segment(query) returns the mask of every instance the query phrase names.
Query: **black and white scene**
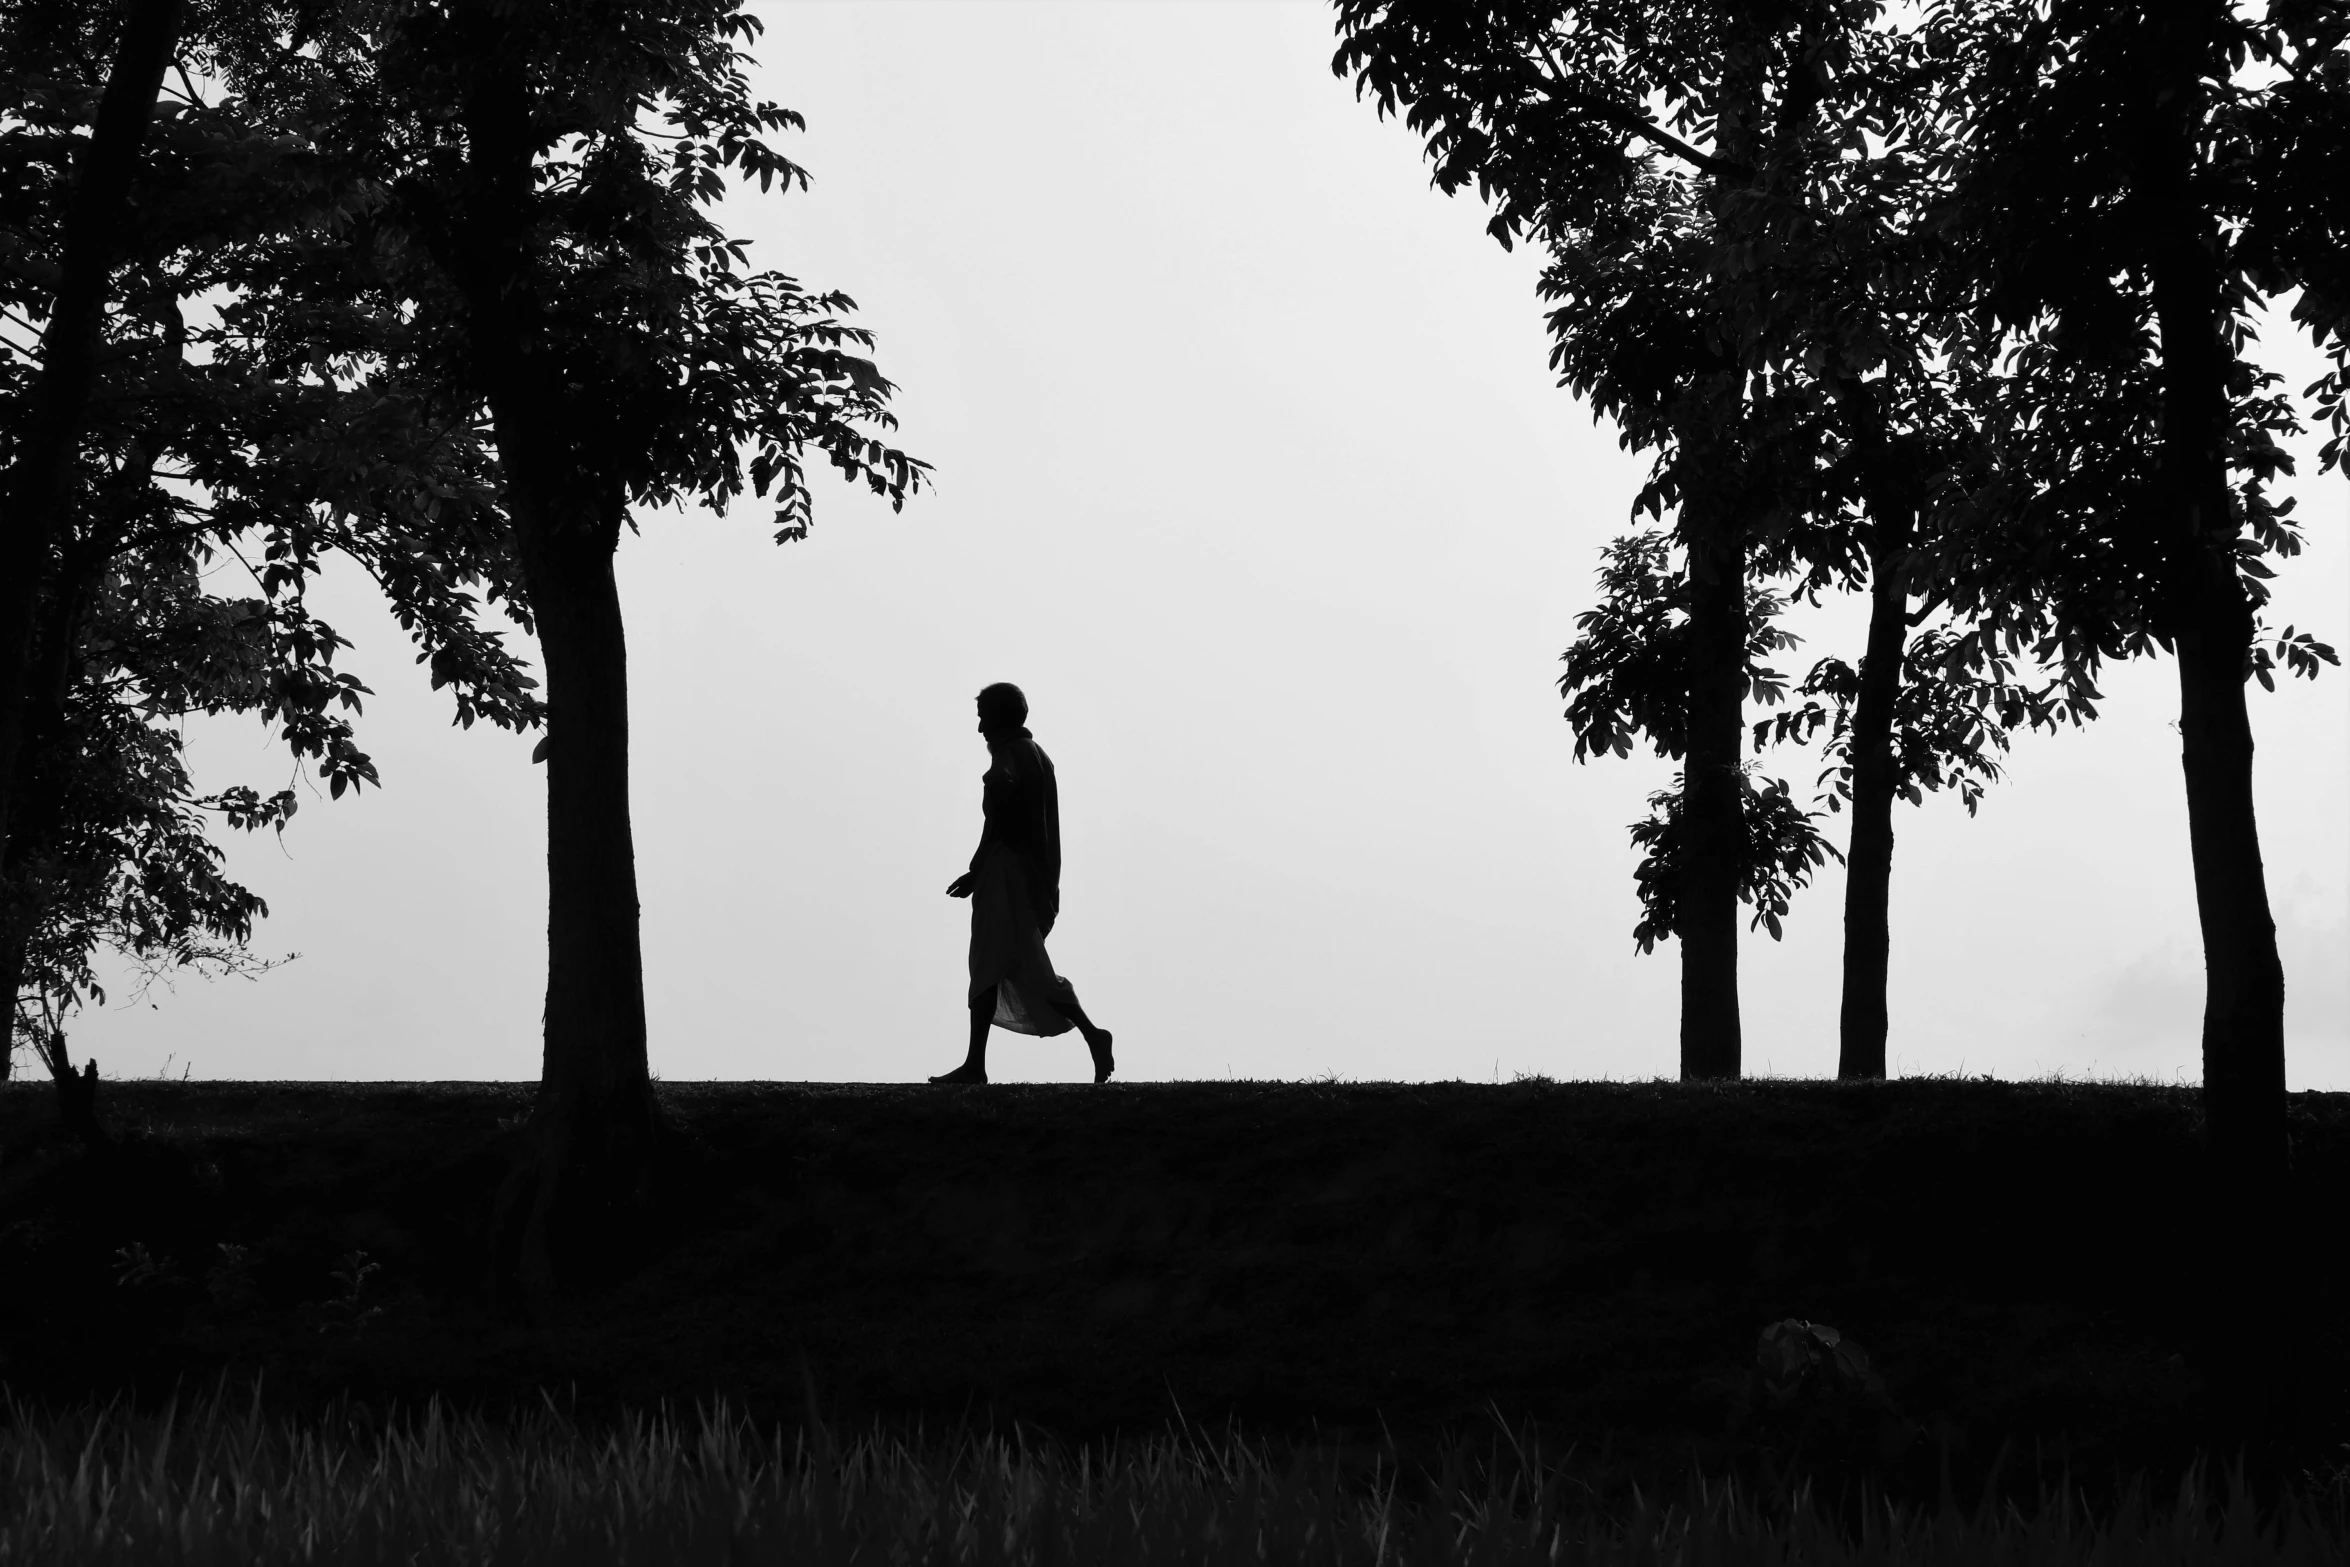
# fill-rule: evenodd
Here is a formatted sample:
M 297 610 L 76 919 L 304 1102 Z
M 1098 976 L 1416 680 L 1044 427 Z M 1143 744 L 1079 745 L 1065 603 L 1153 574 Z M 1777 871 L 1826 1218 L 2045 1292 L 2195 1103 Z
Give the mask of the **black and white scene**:
M 0 1563 L 1654 1564 L 2336 1564 L 2350 1558 L 2350 150 L 2350 0 L 10 0 L 0 8 L 0 980 Z

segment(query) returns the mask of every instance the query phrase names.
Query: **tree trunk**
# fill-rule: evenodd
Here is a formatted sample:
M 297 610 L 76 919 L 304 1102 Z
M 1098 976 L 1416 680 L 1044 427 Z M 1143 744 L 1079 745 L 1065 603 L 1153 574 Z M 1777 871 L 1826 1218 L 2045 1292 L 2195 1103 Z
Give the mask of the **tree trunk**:
M 10 1049 L 0 1055 L 12 1055 L 15 1010 L 22 991 L 29 952 L 47 912 L 48 890 L 32 882 L 35 869 L 53 849 L 67 810 L 67 769 L 41 764 L 53 758 L 66 722 L 67 698 L 76 663 L 79 627 L 90 589 L 87 557 L 68 545 L 47 601 L 37 604 L 25 696 L 17 705 L 21 726 L 12 793 L 12 828 L 0 853 L 0 994 L 6 997 Z M 95 1076 L 75 1086 L 63 1061 L 63 1034 L 52 1031 L 36 1040 L 36 1050 L 58 1080 L 61 1112 L 87 1143 L 104 1143 L 94 1116 Z M 9 1063 L 0 1060 L 0 1081 L 10 1076 Z
M 510 1268 L 528 1295 L 544 1300 L 560 1279 L 611 1255 L 618 1220 L 645 1196 L 660 1119 L 649 1076 L 628 777 L 628 692 L 623 620 L 613 567 L 625 510 L 625 492 L 567 438 L 567 387 L 551 367 L 531 246 L 535 145 L 527 76 L 509 55 L 510 43 L 482 13 L 476 52 L 487 62 L 465 104 L 469 176 L 441 255 L 465 296 L 466 325 L 491 414 L 505 496 L 541 649 L 547 710 L 548 966 L 541 1081 L 524 1152 L 498 1201 L 499 1272 Z
M 2203 71 L 2225 65 L 2215 41 L 2222 35 L 2212 7 L 2182 7 L 2165 15 L 2157 42 L 2162 66 L 2147 86 L 2151 108 L 2137 203 L 2151 241 L 2153 290 L 2160 336 L 2162 412 L 2158 514 L 2165 560 L 2163 616 L 2178 658 L 2182 701 L 2180 727 L 2198 915 L 2207 967 L 2202 1039 L 2206 1123 L 2221 1183 L 2265 1187 L 2282 1172 L 2285 1150 L 2283 982 L 2258 839 L 2252 780 L 2253 744 L 2245 693 L 2255 622 L 2233 555 L 2239 532 L 2229 485 L 2231 350 L 2223 337 L 2226 309 L 2216 227 L 2196 199 L 2196 129 L 2204 108 Z
M 1743 702 L 1748 680 L 1743 516 L 1733 507 L 1684 507 L 1690 580 L 1689 715 L 1675 918 L 1681 949 L 1681 1074 L 1684 1079 L 1737 1078 L 1742 1070 L 1742 1046 L 1738 991 L 1738 898 L 1744 852 Z
M 2253 788 L 2253 744 L 2246 698 L 2246 670 L 2253 618 L 2232 558 L 2202 547 L 2184 564 L 2202 569 L 2201 593 L 2174 637 L 2181 687 L 2180 730 L 2197 909 L 2205 958 L 2206 994 L 2201 1036 L 2208 1181 L 2200 1214 L 2203 1358 L 2213 1397 L 2211 1413 L 2220 1441 L 2271 1443 L 2302 1418 L 2305 1381 L 2296 1368 L 2312 1326 L 2292 1274 L 2302 1238 L 2288 1234 L 2282 1206 L 2287 1147 L 2282 974 L 2258 837 Z
M 60 1121 L 90 1150 L 102 1150 L 112 1145 L 95 1112 L 99 1069 L 93 1057 L 79 1072 L 73 1070 L 63 1029 L 51 1027 L 40 1030 L 35 1037 L 35 1052 L 50 1074 L 57 1090 Z M 25 953 L 21 943 L 11 942 L 0 953 L 0 977 L 9 984 L 11 1040 L 13 1036 L 16 987 L 21 984 Z
M 96 368 L 106 298 L 144 139 L 179 34 L 180 0 L 131 0 L 87 146 L 76 164 L 75 185 L 63 226 L 61 275 L 41 344 L 41 362 L 24 405 L 11 413 L 23 440 L 0 488 L 7 514 L 0 518 L 0 844 L 8 837 L 10 811 L 24 740 L 37 597 L 61 528 Z
M 1889 931 L 1889 890 L 1894 841 L 1892 811 L 1897 782 L 1891 741 L 1907 633 L 1906 548 L 1896 541 L 1871 550 L 1871 615 L 1866 650 L 1861 662 L 1850 737 L 1852 814 L 1848 846 L 1838 1079 L 1883 1079 L 1887 1074 Z
M 520 524 L 523 566 L 540 639 L 547 697 L 548 961 L 541 1085 L 529 1128 L 530 1150 L 522 1183 L 508 1198 L 521 1283 L 536 1296 L 610 1246 L 615 1224 L 644 1197 L 659 1123 L 647 1056 L 639 919 L 628 786 L 628 703 L 625 634 L 613 565 L 618 519 L 567 518 L 552 526 L 542 508 L 521 502 L 509 470 L 509 497 Z
M 2282 976 L 2258 836 L 2252 773 L 2254 748 L 2245 693 L 2256 620 L 2233 553 L 2240 532 L 2229 485 L 2231 347 L 2218 231 L 2195 186 L 2207 75 L 2226 76 L 2223 5 L 2162 8 L 2150 42 L 2156 56 L 2143 84 L 2146 134 L 2132 202 L 2148 251 L 2159 335 L 2162 409 L 2158 485 L 2150 519 L 2160 531 L 2163 577 L 2159 625 L 2176 652 L 2181 686 L 2181 755 L 2207 988 L 2201 1038 L 2209 1182 L 2201 1215 L 2204 1351 L 2222 1439 L 2260 1441 L 2290 1424 L 2305 1381 L 2294 1365 L 2308 1331 L 2289 1274 L 2294 1239 L 2285 1233 L 2280 1201 L 2287 1149 Z
M 2231 562 L 2213 561 L 2207 567 L 2206 606 L 2176 638 L 2181 694 L 2182 754 L 2198 915 L 2206 965 L 2206 1000 L 2202 1026 L 2203 1092 L 2209 1145 L 2223 1184 L 2245 1183 L 2254 1191 L 2272 1190 L 2283 1170 L 2286 1148 L 2283 978 L 2258 835 L 2253 788 L 2254 744 L 2247 705 L 2245 673 L 2253 620 Z
M 1677 434 L 1684 474 L 1681 526 L 1689 570 L 1688 711 L 1675 920 L 1681 947 L 1680 1071 L 1684 1080 L 1738 1078 L 1743 1067 L 1738 987 L 1739 894 L 1746 851 L 1743 702 L 1749 685 L 1744 449 L 1747 379 L 1744 369 L 1706 374 L 1684 396 Z M 1768 48 L 1754 18 L 1732 17 L 1715 136 L 1718 153 L 1735 162 L 1760 167 Z M 1731 252 L 1751 235 L 1754 207 L 1742 217 L 1729 180 L 1715 179 L 1707 196 L 1718 244 Z M 1735 323 L 1716 322 L 1724 339 L 1738 341 Z
M 51 1030 L 39 1048 L 56 1084 L 61 1123 L 89 1149 L 96 1152 L 112 1146 L 95 1112 L 99 1068 L 93 1057 L 78 1073 L 72 1068 L 63 1030 Z
M 0 996 L 5 998 L 5 1021 L 0 1023 L 0 1083 L 12 1079 L 17 1017 L 16 1011 L 22 987 L 25 953 L 24 942 L 18 933 L 0 928 Z

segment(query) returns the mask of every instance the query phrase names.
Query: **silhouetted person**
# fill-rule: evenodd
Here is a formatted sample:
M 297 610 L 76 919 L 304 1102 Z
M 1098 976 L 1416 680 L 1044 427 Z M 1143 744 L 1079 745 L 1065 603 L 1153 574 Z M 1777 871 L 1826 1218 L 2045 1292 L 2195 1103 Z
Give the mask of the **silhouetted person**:
M 1044 942 L 1057 918 L 1060 853 L 1056 780 L 1052 763 L 1026 727 L 1027 701 L 1018 687 L 1000 682 L 983 689 L 977 697 L 978 725 L 992 759 L 983 781 L 984 830 L 968 871 L 947 887 L 948 896 L 972 898 L 972 933 L 969 957 L 970 1033 L 966 1060 L 956 1071 L 930 1078 L 931 1083 L 986 1083 L 985 1057 L 990 1025 L 1049 1038 L 1075 1027 L 1089 1044 L 1097 1084 L 1113 1073 L 1112 1034 L 1089 1020 L 1068 981 L 1055 975 Z

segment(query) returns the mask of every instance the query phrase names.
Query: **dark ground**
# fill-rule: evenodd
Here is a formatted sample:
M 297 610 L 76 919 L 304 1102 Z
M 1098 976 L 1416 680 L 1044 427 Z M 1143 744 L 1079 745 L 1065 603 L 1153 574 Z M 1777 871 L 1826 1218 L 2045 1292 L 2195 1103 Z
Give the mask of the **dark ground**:
M 660 1090 L 688 1148 L 627 1273 L 536 1324 L 488 1298 L 486 1232 L 509 1133 L 530 1102 L 524 1085 L 106 1083 L 100 1103 L 123 1146 L 95 1159 L 62 1138 L 47 1083 L 0 1087 L 0 1375 L 18 1396 L 49 1400 L 261 1374 L 268 1398 L 537 1403 L 541 1387 L 588 1412 L 717 1394 L 786 1420 L 815 1403 L 833 1422 L 1019 1420 L 1071 1437 L 1164 1429 L 1171 1419 L 1345 1443 L 1410 1442 L 1518 1419 L 1632 1471 L 1787 1457 L 1859 1463 L 1889 1475 L 1984 1474 L 2003 1448 L 2027 1466 L 2168 1471 L 2213 1442 L 2203 1322 L 2215 1287 L 2192 1089 L 1938 1081 L 1878 1085 L 1196 1084 L 984 1089 L 679 1083 Z M 2350 1189 L 2350 1094 L 2294 1096 L 2293 1289 L 2265 1307 L 2263 1353 L 2284 1367 L 2298 1407 L 2269 1434 L 2301 1463 L 2338 1462 L 2350 1430 L 2350 1289 L 2341 1206 Z M 1773 1408 L 1747 1377 L 1763 1325 L 1793 1315 L 1833 1324 L 1867 1347 L 1896 1407 Z M 353 1292 L 336 1274 L 354 1251 L 381 1267 Z

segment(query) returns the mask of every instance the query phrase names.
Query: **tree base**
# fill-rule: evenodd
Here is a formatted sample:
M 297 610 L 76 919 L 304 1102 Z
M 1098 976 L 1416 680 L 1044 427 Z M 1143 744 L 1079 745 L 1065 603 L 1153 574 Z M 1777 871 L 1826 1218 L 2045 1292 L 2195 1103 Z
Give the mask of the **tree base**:
M 656 1246 L 664 1197 L 689 1158 L 689 1139 L 669 1121 L 648 1089 L 641 1103 L 607 1106 L 599 1115 L 564 1114 L 543 1102 L 515 1136 L 510 1166 L 497 1197 L 492 1224 L 491 1291 L 494 1299 L 541 1313 L 566 1292 L 624 1277 Z
M 92 1151 L 106 1150 L 113 1145 L 97 1116 L 98 1065 L 93 1058 L 78 1072 L 73 1069 L 66 1050 L 64 1036 L 60 1031 L 39 1042 L 38 1050 L 57 1087 L 61 1123 Z

